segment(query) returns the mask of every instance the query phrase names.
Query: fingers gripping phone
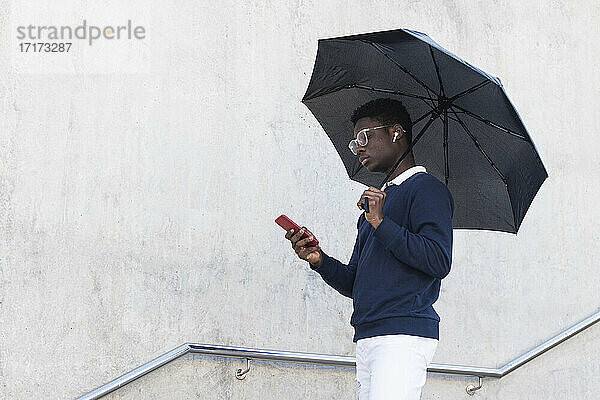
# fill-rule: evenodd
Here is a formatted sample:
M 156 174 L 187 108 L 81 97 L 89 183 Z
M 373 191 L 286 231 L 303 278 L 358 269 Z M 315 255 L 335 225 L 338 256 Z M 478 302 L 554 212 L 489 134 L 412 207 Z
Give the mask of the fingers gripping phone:
M 294 233 L 296 233 L 302 228 L 299 226 L 286 216 L 282 214 L 282 215 L 275 219 L 275 222 L 287 231 L 294 228 Z M 306 244 L 306 246 L 311 247 L 318 245 L 318 241 L 316 238 Z M 303 239 L 308 237 L 311 235 L 305 231 L 300 239 Z

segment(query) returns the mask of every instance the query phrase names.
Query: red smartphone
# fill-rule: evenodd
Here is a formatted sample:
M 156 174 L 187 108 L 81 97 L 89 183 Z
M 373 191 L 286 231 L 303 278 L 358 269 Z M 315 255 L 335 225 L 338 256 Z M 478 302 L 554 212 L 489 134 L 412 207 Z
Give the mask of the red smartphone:
M 275 222 L 287 231 L 294 228 L 294 233 L 296 233 L 302 228 L 299 226 L 286 216 L 282 214 L 282 215 L 275 219 Z M 318 245 L 318 241 L 316 238 L 306 244 L 306 246 L 311 247 Z M 311 236 L 305 231 L 302 236 L 301 239 Z

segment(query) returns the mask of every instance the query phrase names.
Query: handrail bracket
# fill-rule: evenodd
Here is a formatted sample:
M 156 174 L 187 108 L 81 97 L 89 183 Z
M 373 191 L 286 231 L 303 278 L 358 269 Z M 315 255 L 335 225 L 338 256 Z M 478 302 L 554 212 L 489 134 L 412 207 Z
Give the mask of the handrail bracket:
M 478 380 L 479 380 L 478 386 L 472 385 L 474 384 L 469 384 L 466 388 L 466 390 L 467 394 L 471 395 L 471 396 L 475 394 L 476 391 L 482 388 L 482 386 L 483 380 L 481 376 L 478 376 Z
M 250 359 L 248 358 L 246 358 L 246 368 L 242 370 L 241 368 L 237 369 L 235 375 L 238 380 L 244 380 L 246 376 L 246 375 L 250 370 Z

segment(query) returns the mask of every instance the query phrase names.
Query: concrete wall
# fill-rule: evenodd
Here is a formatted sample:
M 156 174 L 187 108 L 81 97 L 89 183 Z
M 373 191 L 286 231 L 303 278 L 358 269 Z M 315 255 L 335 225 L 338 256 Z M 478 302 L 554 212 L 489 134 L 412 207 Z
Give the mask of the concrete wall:
M 441 341 L 433 362 L 498 367 L 598 310 L 600 215 L 598 136 L 600 5 L 597 1 L 398 1 L 356 2 L 307 0 L 244 2 L 163 1 L 152 3 L 57 1 L 44 5 L 0 0 L 0 390 L 2 399 L 75 398 L 187 341 L 352 356 L 351 301 L 334 292 L 294 254 L 273 219 L 282 213 L 311 228 L 328 253 L 347 262 L 356 236 L 357 200 L 364 187 L 349 180 L 334 149 L 309 111 L 300 102 L 310 77 L 319 38 L 404 27 L 425 32 L 443 46 L 492 75 L 500 77 L 531 134 L 550 175 L 529 210 L 518 235 L 476 231 L 455 231 L 453 270 L 445 280 L 436 308 L 441 317 Z M 253 399 L 354 398 L 353 370 L 295 367 L 277 363 L 258 363 L 243 383 L 232 377 L 243 361 L 186 357 L 113 394 L 111 398 L 176 398 Z M 595 326 L 500 381 L 486 381 L 477 399 L 591 399 L 600 389 L 600 326 Z M 18 54 L 15 26 L 32 23 L 79 24 L 83 18 L 98 25 L 130 20 L 147 28 L 144 42 L 102 43 L 77 48 L 69 55 Z M 465 399 L 464 387 L 475 379 L 430 375 L 422 399 Z

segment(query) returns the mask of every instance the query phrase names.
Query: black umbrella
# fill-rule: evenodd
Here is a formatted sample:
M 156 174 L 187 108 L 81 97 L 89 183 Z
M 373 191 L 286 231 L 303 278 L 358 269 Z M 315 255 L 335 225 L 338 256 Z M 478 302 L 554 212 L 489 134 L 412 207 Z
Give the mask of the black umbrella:
M 319 40 L 314 70 L 307 90 L 302 101 L 311 111 L 330 138 L 341 158 L 351 179 L 372 186 L 381 187 L 388 177 L 381 173 L 368 172 L 347 147 L 353 136 L 353 127 L 349 117 L 357 107 L 380 96 L 402 100 L 413 121 L 412 149 L 416 164 L 425 166 L 428 171 L 447 185 L 455 200 L 454 228 L 483 229 L 516 233 L 535 195 L 548 175 L 533 143 L 517 112 L 507 96 L 499 79 L 491 76 L 445 50 L 423 33 L 404 29 Z

